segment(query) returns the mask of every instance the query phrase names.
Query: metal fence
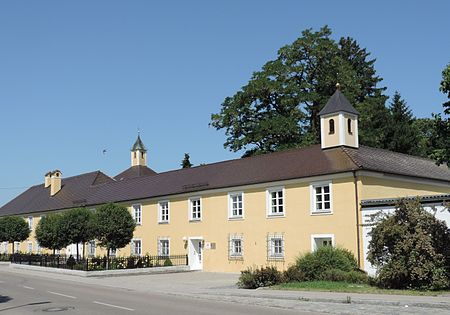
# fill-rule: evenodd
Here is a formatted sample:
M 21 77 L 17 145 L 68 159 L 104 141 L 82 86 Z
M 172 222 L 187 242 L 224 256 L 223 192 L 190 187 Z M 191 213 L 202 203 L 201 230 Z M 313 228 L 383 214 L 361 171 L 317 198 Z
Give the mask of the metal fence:
M 118 257 L 110 257 L 107 265 L 108 260 L 106 256 L 102 257 L 92 257 L 76 260 L 73 256 L 59 255 L 20 254 L 16 254 L 10 255 L 10 262 L 16 264 L 23 264 L 47 267 L 88 271 L 101 270 L 134 269 L 139 268 L 164 267 L 171 266 L 181 266 L 188 265 L 188 255 L 155 256 L 148 255 L 142 256 Z

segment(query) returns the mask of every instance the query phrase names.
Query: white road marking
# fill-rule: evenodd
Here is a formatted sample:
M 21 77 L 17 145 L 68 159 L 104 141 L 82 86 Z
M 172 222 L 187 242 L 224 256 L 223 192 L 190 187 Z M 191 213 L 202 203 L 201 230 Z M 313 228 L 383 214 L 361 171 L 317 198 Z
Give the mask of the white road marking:
M 56 295 L 65 297 L 75 299 L 77 298 L 74 296 L 67 295 L 60 293 L 51 291 L 47 291 L 48 293 Z
M 31 290 L 35 290 L 33 289 L 35 288 L 27 286 L 23 286 L 23 288 Z
M 121 309 L 130 311 L 134 311 L 134 309 L 129 308 L 115 305 L 99 302 L 97 301 L 93 301 L 94 304 L 97 304 L 111 307 Z

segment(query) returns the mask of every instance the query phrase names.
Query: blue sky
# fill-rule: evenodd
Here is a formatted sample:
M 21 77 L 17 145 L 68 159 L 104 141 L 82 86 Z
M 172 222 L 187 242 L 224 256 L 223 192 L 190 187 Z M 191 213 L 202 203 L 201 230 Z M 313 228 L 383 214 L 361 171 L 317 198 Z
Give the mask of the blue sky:
M 208 126 L 211 113 L 217 113 L 224 98 L 233 94 L 267 61 L 274 58 L 279 48 L 294 41 L 306 27 L 317 29 L 326 24 L 332 28 L 334 38 L 352 36 L 377 59 L 376 68 L 391 96 L 396 89 L 401 92 L 416 116 L 429 117 L 432 112 L 441 112 L 444 96 L 438 90 L 442 70 L 450 61 L 450 37 L 449 1 L 231 1 L 80 1 L 4 1 L 0 2 L 0 143 L 1 151 L 0 204 L 4 204 L 28 186 L 41 183 L 46 172 L 58 168 L 66 177 L 99 169 L 113 176 L 130 165 L 129 151 L 140 127 L 142 139 L 148 148 L 149 166 L 159 172 L 178 168 L 184 152 L 189 152 L 194 165 L 240 157 L 240 153 L 232 153 L 223 148 L 224 134 Z

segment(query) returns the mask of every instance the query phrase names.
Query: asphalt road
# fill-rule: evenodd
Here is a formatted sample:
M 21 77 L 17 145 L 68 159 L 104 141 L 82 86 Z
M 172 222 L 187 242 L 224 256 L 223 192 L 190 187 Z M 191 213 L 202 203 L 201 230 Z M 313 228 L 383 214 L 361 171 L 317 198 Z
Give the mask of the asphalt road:
M 284 309 L 247 305 L 234 303 L 206 300 L 155 293 L 147 293 L 115 288 L 110 288 L 97 285 L 79 283 L 68 281 L 49 279 L 0 271 L 0 315 L 12 314 L 16 315 L 27 314 L 55 313 L 62 314 L 106 314 L 110 315 L 119 314 L 230 314 L 256 314 L 260 315 L 271 314 L 314 314 Z

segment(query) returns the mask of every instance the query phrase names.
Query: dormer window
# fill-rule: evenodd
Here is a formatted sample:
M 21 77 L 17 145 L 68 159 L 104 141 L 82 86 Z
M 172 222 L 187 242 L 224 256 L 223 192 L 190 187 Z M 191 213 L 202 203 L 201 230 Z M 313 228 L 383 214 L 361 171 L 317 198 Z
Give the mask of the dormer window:
M 330 119 L 329 122 L 329 134 L 334 134 L 335 132 L 335 130 L 334 119 Z
M 352 134 L 352 123 L 351 119 L 347 119 L 347 125 L 348 133 L 351 134 Z

